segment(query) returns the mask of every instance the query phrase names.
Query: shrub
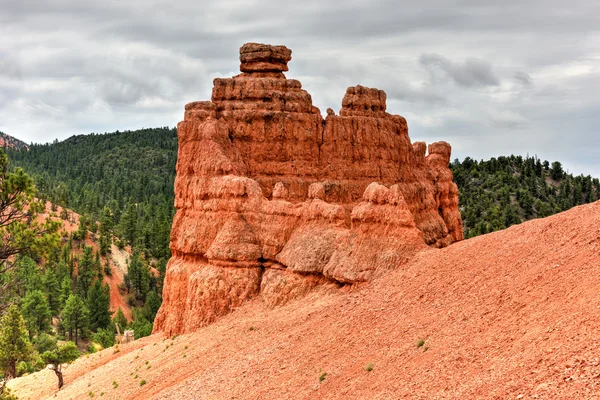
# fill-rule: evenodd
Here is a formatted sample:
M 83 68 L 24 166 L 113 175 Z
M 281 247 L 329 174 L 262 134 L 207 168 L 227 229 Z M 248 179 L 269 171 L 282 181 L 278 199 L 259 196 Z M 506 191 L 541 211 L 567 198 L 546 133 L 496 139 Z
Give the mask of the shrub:
M 103 348 L 107 348 L 113 346 L 115 343 L 115 339 L 114 335 L 112 331 L 108 329 L 98 329 L 97 333 L 95 333 L 92 337 L 93 342 L 100 344 Z

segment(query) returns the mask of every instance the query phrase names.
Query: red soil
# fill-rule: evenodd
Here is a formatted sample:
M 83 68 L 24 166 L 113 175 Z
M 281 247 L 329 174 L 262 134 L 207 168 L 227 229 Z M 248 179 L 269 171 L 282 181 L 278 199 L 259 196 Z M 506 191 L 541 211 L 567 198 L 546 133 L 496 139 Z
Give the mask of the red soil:
M 110 349 L 78 361 L 65 370 L 65 388 L 55 394 L 56 380 L 48 370 L 9 382 L 21 398 L 81 399 L 104 392 L 103 399 L 441 399 L 591 399 L 600 398 L 600 341 L 596 340 L 600 326 L 600 201 L 544 219 L 529 222 L 498 232 L 453 244 L 445 249 L 425 249 L 405 266 L 367 283 L 333 291 L 320 290 L 272 310 L 256 298 L 209 326 L 171 340 L 156 335 L 123 347 L 117 358 Z

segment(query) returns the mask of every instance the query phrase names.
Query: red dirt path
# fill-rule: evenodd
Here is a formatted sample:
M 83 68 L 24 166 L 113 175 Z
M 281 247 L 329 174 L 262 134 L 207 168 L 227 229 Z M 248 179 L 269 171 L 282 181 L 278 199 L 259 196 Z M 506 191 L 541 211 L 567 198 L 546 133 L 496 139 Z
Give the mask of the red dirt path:
M 104 392 L 103 399 L 454 399 L 600 399 L 600 201 L 541 220 L 532 221 L 498 232 L 418 254 L 409 264 L 366 285 L 329 293 L 316 292 L 278 308 L 268 309 L 257 299 L 198 332 L 167 340 L 158 335 L 143 339 L 141 347 L 115 358 L 110 348 L 94 356 L 94 362 L 82 358 L 65 371 L 66 386 L 55 395 L 55 381 L 47 371 L 9 382 L 21 398 L 81 399 Z M 424 346 L 416 345 L 423 338 Z

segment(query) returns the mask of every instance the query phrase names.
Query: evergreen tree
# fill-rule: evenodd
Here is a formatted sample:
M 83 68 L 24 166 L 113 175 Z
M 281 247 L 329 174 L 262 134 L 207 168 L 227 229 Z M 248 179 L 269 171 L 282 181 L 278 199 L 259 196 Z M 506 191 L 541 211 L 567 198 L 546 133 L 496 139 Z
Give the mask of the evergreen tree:
M 77 286 L 77 293 L 83 298 L 87 298 L 87 294 L 90 286 L 93 280 L 97 275 L 95 268 L 95 264 L 93 256 L 93 248 L 87 245 L 84 249 L 82 257 L 78 265 Z
M 78 345 L 78 339 L 88 326 L 88 310 L 83 300 L 77 295 L 71 295 L 67 300 L 62 313 L 62 319 L 64 328 L 69 332 L 70 339 L 75 335 L 75 344 Z
M 57 276 L 51 268 L 47 268 L 43 276 L 42 280 L 44 288 L 44 292 L 53 315 L 58 315 L 61 304 L 60 297 L 60 285 Z
M 62 281 L 61 284 L 59 298 L 60 303 L 63 308 L 68 298 L 73 294 L 72 285 L 72 281 L 70 277 L 69 276 L 65 276 Z
M 57 344 L 57 338 L 46 333 L 41 333 L 38 337 L 34 339 L 33 343 L 37 352 L 40 354 L 46 351 L 52 350 L 52 349 L 56 348 Z
M 550 171 L 550 175 L 552 179 L 557 180 L 558 180 L 562 179 L 564 173 L 561 162 L 556 161 L 554 163 L 553 161 Z
M 50 364 L 58 379 L 58 389 L 61 389 L 63 385 L 62 365 L 66 363 L 70 363 L 78 358 L 80 354 L 76 344 L 72 342 L 68 342 L 63 345 L 59 346 L 54 350 L 45 352 L 40 355 L 41 358 L 45 364 Z
M 146 301 L 144 306 L 145 310 L 145 315 L 147 319 L 153 322 L 156 315 L 162 303 L 160 298 L 155 290 L 151 290 L 146 297 Z
M 137 224 L 138 220 L 137 209 L 136 203 L 130 202 L 128 207 L 126 211 L 122 215 L 120 224 L 121 226 L 123 237 L 129 245 L 133 246 L 136 242 L 137 236 Z
M 38 266 L 34 260 L 27 256 L 19 257 L 15 263 L 17 268 L 17 282 L 14 282 L 20 286 L 21 295 L 23 295 L 27 292 L 42 289 L 43 286 L 41 277 L 38 272 Z
M 113 221 L 113 215 L 110 209 L 105 206 L 102 212 L 102 215 L 100 220 L 99 239 L 99 243 L 100 251 L 101 255 L 106 256 L 111 250 L 112 239 Z
M 8 380 L 17 376 L 17 364 L 21 361 L 27 361 L 31 359 L 33 350 L 31 343 L 30 343 L 24 321 L 16 305 L 10 306 L 0 322 L 0 369 Z
M 122 334 L 128 323 L 128 322 L 121 308 L 119 307 L 112 321 L 113 328 L 117 323 L 119 327 L 119 328 Z
M 139 251 L 135 249 L 130 261 L 127 276 L 133 291 L 138 299 L 144 300 L 150 288 L 150 273 L 149 266 L 144 261 Z
M 86 216 L 82 214 L 81 216 L 80 214 L 78 229 L 76 236 L 76 240 L 85 241 L 87 236 L 87 229 L 88 221 Z
M 138 315 L 134 320 L 132 327 L 134 331 L 135 339 L 137 339 L 151 335 L 153 327 L 152 323 L 146 319 L 143 315 Z
M 107 328 L 110 324 L 111 320 L 110 305 L 110 290 L 108 285 L 104 285 L 98 280 L 96 280 L 90 289 L 88 295 L 88 299 L 87 303 L 89 312 L 89 325 L 91 330 L 95 331 L 101 328 Z
M 109 261 L 107 260 L 104 267 L 104 272 L 106 275 L 107 276 L 111 277 L 112 275 L 112 269 Z
M 28 292 L 23 301 L 21 307 L 21 311 L 22 315 L 25 320 L 27 329 L 28 329 L 30 338 L 40 333 L 48 331 L 51 323 L 52 313 L 47 300 L 42 291 L 38 290 Z

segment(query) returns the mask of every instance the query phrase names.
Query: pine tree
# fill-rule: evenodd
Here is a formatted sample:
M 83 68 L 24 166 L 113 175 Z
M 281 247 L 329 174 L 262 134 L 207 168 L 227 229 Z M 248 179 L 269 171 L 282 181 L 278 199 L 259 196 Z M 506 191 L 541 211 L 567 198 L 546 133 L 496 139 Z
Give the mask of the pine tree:
M 123 330 L 127 327 L 128 323 L 128 322 L 121 308 L 119 307 L 112 321 L 112 325 L 115 326 L 117 323 L 122 334 Z
M 43 276 L 42 280 L 46 297 L 51 310 L 53 314 L 51 315 L 58 315 L 61 304 L 60 299 L 60 287 L 59 282 L 57 276 L 51 268 L 47 268 Z
M 50 326 L 52 316 L 52 312 L 48 304 L 48 302 L 44 294 L 41 290 L 35 290 L 28 293 L 23 300 L 21 307 L 21 311 L 22 315 L 25 320 L 27 329 L 28 329 L 30 338 L 40 333 L 48 331 Z
M 132 200 L 129 205 L 126 211 L 121 218 L 121 228 L 123 235 L 124 239 L 132 246 L 136 243 L 137 233 L 137 208 L 136 204 Z
M 135 249 L 128 268 L 128 274 L 127 274 L 131 287 L 134 291 L 136 298 L 144 300 L 150 288 L 150 275 L 149 266 L 143 260 L 139 251 Z
M 108 285 L 104 285 L 97 279 L 89 290 L 87 303 L 89 312 L 89 324 L 91 330 L 96 331 L 101 328 L 107 328 L 110 324 L 111 320 L 110 305 L 110 290 Z
M 83 298 L 87 298 L 87 294 L 90 286 L 93 280 L 97 275 L 95 269 L 95 263 L 93 257 L 93 250 L 91 246 L 86 246 L 83 251 L 83 255 L 78 265 L 77 288 L 77 293 Z
M 105 206 L 102 212 L 102 215 L 100 220 L 100 224 L 99 235 L 100 233 L 99 241 L 100 253 L 104 256 L 108 254 L 111 250 L 112 239 L 113 221 L 113 215 L 110 209 Z
M 107 260 L 104 267 L 104 272 L 106 275 L 107 276 L 112 276 L 112 269 L 109 261 Z
M 554 162 L 553 162 L 551 166 L 550 173 L 551 178 L 555 180 L 559 180 L 562 179 L 564 173 L 561 162 L 556 161 Z
M 0 321 L 0 369 L 8 379 L 16 377 L 17 371 L 17 363 L 21 361 L 27 361 L 31 359 L 33 350 L 31 343 L 30 343 L 24 321 L 17 307 L 13 305 L 7 309 L 7 311 Z
M 87 229 L 88 221 L 86 216 L 84 215 L 80 215 L 79 222 L 78 230 L 76 235 L 76 239 L 81 241 L 85 241 L 87 236 Z
M 61 284 L 60 288 L 59 299 L 61 307 L 64 307 L 67 300 L 73 293 L 72 286 L 72 281 L 70 277 L 71 276 L 65 276 L 62 281 Z
M 146 297 L 146 301 L 144 306 L 146 318 L 152 322 L 153 322 L 156 315 L 161 305 L 161 300 L 156 291 L 152 289 Z
M 62 365 L 66 363 L 70 363 L 78 358 L 80 354 L 76 344 L 72 342 L 68 342 L 65 344 L 60 346 L 56 349 L 51 351 L 47 351 L 41 354 L 40 356 L 44 363 L 52 365 L 52 368 L 57 376 L 58 380 L 58 389 L 61 389 L 63 385 Z
M 65 330 L 69 331 L 70 339 L 75 335 L 75 343 L 77 346 L 79 336 L 88 326 L 88 310 L 83 300 L 77 295 L 71 295 L 66 302 L 65 306 L 62 313 L 62 319 Z

